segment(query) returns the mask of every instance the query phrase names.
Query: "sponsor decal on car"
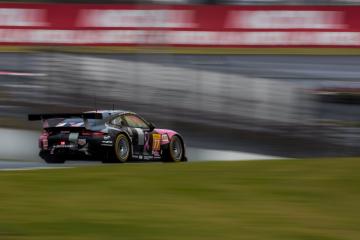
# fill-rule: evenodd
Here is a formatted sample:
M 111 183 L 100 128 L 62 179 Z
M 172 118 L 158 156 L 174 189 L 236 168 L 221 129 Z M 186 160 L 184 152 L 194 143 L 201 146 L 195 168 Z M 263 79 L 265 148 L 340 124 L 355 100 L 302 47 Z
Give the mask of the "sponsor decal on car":
M 152 135 L 153 139 L 152 150 L 154 151 L 158 151 L 160 150 L 161 136 L 160 134 L 154 134 Z
M 86 144 L 86 139 L 78 139 L 78 144 L 81 145 L 81 146 Z
M 61 144 L 57 145 L 54 145 L 55 148 L 66 148 L 75 149 L 76 147 L 76 145 L 72 144 Z
M 101 145 L 104 146 L 113 146 L 113 141 L 111 140 L 103 140 L 102 142 L 101 140 Z

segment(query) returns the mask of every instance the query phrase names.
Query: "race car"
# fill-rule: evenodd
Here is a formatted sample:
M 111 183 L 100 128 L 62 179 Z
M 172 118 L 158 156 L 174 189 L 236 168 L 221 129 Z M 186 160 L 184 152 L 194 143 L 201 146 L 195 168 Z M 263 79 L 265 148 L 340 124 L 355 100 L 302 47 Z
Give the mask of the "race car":
M 43 131 L 39 138 L 40 156 L 48 163 L 64 163 L 67 159 L 87 158 L 100 159 L 104 162 L 109 163 L 123 163 L 133 160 L 158 160 L 170 162 L 177 162 L 186 161 L 184 140 L 180 134 L 171 130 L 154 128 L 155 126 L 137 114 L 133 112 L 118 110 L 104 110 L 100 111 L 90 111 L 82 113 L 38 114 L 31 114 L 27 116 L 29 121 L 43 120 Z

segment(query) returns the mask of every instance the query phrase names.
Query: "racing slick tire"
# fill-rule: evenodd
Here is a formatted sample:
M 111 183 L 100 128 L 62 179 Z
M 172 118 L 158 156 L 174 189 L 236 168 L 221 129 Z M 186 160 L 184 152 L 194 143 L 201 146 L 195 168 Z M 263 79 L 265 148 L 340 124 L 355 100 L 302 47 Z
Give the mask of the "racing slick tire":
M 118 134 L 115 140 L 114 149 L 115 156 L 111 159 L 113 160 L 112 162 L 109 158 L 110 162 L 120 163 L 124 163 L 131 159 L 131 144 L 129 139 L 125 134 L 121 133 L 119 134 Z
M 40 151 L 39 155 L 46 163 L 51 164 L 57 164 L 64 163 L 66 161 L 65 158 L 63 158 L 54 154 L 50 154 L 50 152 L 48 151 L 41 150 L 43 151 Z
M 176 162 L 187 161 L 186 157 L 185 156 L 185 149 L 183 141 L 181 137 L 177 135 L 174 135 L 171 139 L 167 149 L 164 151 L 162 159 L 165 162 Z

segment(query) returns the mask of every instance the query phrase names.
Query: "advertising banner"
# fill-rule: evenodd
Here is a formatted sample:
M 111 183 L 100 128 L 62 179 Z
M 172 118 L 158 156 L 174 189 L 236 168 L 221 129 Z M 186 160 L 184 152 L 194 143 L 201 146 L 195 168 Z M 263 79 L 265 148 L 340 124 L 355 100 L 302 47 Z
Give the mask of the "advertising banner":
M 125 5 L 105 4 L 22 4 L 0 3 L 0 45 L 71 45 L 94 46 L 162 46 L 217 47 L 355 47 L 360 46 L 360 6 L 246 6 L 168 5 Z

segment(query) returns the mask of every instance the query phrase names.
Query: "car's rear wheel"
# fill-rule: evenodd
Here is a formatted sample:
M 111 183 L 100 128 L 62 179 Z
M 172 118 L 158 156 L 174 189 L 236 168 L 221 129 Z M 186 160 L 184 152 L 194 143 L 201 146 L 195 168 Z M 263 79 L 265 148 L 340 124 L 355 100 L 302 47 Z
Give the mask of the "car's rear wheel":
M 176 135 L 171 138 L 167 151 L 164 154 L 163 159 L 164 161 L 173 162 L 177 162 L 184 161 L 185 157 L 185 150 L 184 145 L 182 139 L 178 136 Z
M 131 147 L 130 142 L 128 138 L 125 134 L 119 134 L 116 138 L 114 148 L 115 146 L 115 157 L 116 162 L 123 163 L 124 163 L 131 159 Z

